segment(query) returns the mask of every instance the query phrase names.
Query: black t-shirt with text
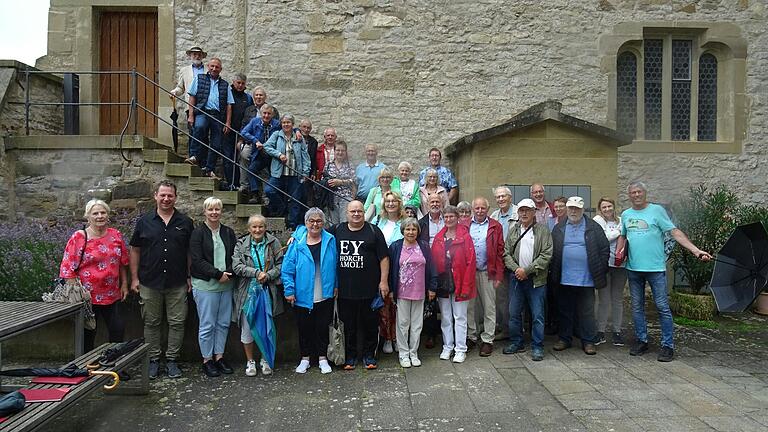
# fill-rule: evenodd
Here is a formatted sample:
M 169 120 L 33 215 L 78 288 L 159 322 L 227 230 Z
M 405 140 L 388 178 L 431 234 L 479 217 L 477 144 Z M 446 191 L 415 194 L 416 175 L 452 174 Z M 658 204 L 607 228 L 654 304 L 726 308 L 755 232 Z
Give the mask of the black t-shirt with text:
M 379 283 L 381 279 L 380 261 L 389 255 L 385 239 L 380 229 L 366 222 L 360 230 L 354 231 L 350 230 L 347 223 L 338 224 L 329 230 L 336 238 L 339 256 L 338 263 L 338 279 L 339 297 L 345 299 L 372 299 L 377 295 Z

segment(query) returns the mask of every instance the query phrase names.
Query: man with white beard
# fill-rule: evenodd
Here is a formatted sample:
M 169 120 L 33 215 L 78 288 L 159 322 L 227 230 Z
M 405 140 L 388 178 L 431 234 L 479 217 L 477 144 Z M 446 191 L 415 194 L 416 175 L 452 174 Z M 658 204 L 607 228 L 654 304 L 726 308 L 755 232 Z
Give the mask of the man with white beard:
M 176 87 L 171 91 L 169 96 L 176 106 L 175 98 L 179 98 L 183 95 L 185 102 L 189 103 L 189 96 L 187 92 L 191 85 L 193 80 L 197 75 L 206 73 L 203 59 L 208 55 L 202 48 L 195 46 L 186 51 L 187 56 L 191 59 L 191 64 L 181 67 L 178 72 L 178 81 Z M 189 105 L 185 104 L 181 104 L 185 113 L 184 119 L 188 118 Z M 188 124 L 189 130 L 189 134 L 193 136 L 193 126 Z

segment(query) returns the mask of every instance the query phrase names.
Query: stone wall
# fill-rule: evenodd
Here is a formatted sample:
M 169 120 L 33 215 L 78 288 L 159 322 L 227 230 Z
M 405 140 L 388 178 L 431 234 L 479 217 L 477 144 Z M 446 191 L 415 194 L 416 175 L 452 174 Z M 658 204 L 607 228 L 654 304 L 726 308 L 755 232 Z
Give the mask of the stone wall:
M 598 39 L 620 22 L 673 21 L 732 22 L 739 26 L 748 44 L 746 88 L 749 109 L 742 154 L 687 154 L 621 153 L 619 159 L 618 189 L 637 177 L 648 180 L 654 200 L 670 201 L 693 183 L 727 184 L 755 203 L 765 201 L 763 183 L 768 171 L 765 155 L 766 77 L 768 73 L 768 46 L 766 6 L 762 1 L 591 0 L 565 0 L 539 1 L 453 0 L 448 2 L 381 0 L 287 0 L 278 2 L 262 0 L 222 0 L 215 2 L 180 0 L 175 1 L 177 67 L 186 63 L 183 52 L 194 44 L 223 59 L 225 77 L 244 69 L 251 85 L 263 85 L 281 112 L 312 119 L 317 129 L 333 125 L 350 141 L 353 156 L 362 159 L 362 146 L 370 142 L 380 144 L 383 160 L 391 164 L 403 159 L 424 165 L 426 149 L 434 145 L 441 147 L 466 134 L 503 122 L 514 114 L 545 99 L 559 99 L 565 112 L 600 124 L 608 124 L 608 79 L 599 66 Z
M 24 71 L 30 66 L 14 61 L 0 60 L 0 136 L 25 135 L 25 93 L 26 79 Z M 30 106 L 30 134 L 34 135 L 53 134 L 60 134 L 63 130 L 63 106 Z M 29 97 L 31 102 L 63 102 L 63 87 L 61 78 L 50 74 L 30 74 L 29 85 Z

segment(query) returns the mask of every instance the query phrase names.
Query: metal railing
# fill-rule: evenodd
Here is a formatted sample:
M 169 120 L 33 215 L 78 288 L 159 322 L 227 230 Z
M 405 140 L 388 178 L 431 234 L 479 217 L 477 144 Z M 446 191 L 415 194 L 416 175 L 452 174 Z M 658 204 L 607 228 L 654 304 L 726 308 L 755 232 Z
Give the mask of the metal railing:
M 53 71 L 25 70 L 25 125 L 26 135 L 29 135 L 29 129 L 30 107 L 35 106 L 129 106 L 127 118 L 119 136 L 118 145 L 121 156 L 124 160 L 131 162 L 123 153 L 122 141 L 128 128 L 133 120 L 133 135 L 138 135 L 138 121 L 137 114 L 139 109 L 158 120 L 171 127 L 172 131 L 180 132 L 192 140 L 233 164 L 233 171 L 240 168 L 260 181 L 265 185 L 269 182 L 236 160 L 230 158 L 216 149 L 163 118 L 156 112 L 140 103 L 138 99 L 138 89 L 139 79 L 149 84 L 155 89 L 173 97 L 174 103 L 174 110 L 177 101 L 183 102 L 190 110 L 194 110 L 195 116 L 204 115 L 214 122 L 223 127 L 228 127 L 225 123 L 210 114 L 196 108 L 181 97 L 175 95 L 155 81 L 133 68 L 129 71 Z M 131 79 L 131 97 L 129 102 L 43 102 L 30 100 L 30 77 L 34 74 L 66 74 L 89 75 L 129 75 Z M 308 181 L 329 193 L 345 201 L 351 201 L 323 184 L 314 180 L 309 176 L 305 176 L 292 167 L 284 165 L 304 181 Z M 269 186 L 288 198 L 288 202 L 295 201 L 306 209 L 310 208 L 303 201 L 297 200 L 287 192 L 273 185 Z M 229 127 L 230 133 L 234 133 L 240 140 L 235 140 L 235 147 L 239 141 L 248 142 L 238 129 Z M 240 159 L 236 148 L 234 154 L 235 159 Z M 234 171 L 232 179 L 236 178 Z

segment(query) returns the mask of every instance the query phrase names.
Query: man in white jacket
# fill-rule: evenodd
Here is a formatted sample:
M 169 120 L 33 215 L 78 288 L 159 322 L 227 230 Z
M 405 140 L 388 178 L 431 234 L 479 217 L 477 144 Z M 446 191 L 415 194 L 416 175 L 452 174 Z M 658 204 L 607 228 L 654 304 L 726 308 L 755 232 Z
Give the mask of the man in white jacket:
M 178 81 L 176 87 L 169 92 L 173 95 L 169 95 L 176 109 L 180 104 L 182 109 L 185 112 L 184 119 L 188 119 L 189 104 L 188 106 L 189 98 L 188 92 L 193 80 L 197 75 L 206 73 L 205 66 L 202 60 L 208 55 L 202 48 L 195 46 L 186 51 L 187 56 L 191 59 L 191 63 L 180 68 L 178 72 Z M 189 135 L 193 135 L 193 125 L 188 123 L 188 129 Z M 177 103 L 176 98 L 183 97 L 186 103 Z

